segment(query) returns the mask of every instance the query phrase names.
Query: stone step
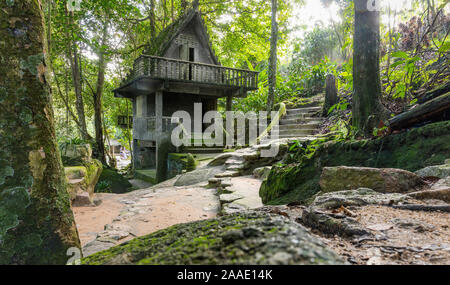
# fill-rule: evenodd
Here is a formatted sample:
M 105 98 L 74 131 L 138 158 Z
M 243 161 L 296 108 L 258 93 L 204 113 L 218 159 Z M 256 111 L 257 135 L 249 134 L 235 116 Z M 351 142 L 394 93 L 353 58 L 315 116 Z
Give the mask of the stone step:
M 183 151 L 183 153 L 200 154 L 208 154 L 213 153 L 211 154 L 218 153 L 223 153 L 224 149 L 225 148 L 215 147 L 188 147 L 190 148 L 185 148 L 181 151 Z
M 314 133 L 315 129 L 301 129 L 297 130 L 280 130 L 277 132 L 275 131 L 271 134 L 274 135 L 279 134 L 277 135 L 281 137 L 290 136 L 306 136 L 311 135 Z
M 324 103 L 324 101 L 310 101 L 308 102 L 303 102 L 302 101 L 301 106 L 296 107 L 296 109 L 302 108 L 313 107 L 322 107 Z
M 316 113 L 310 112 L 312 113 L 304 113 L 292 114 L 288 114 L 283 117 L 284 120 L 302 119 L 313 118 L 312 116 Z
M 303 114 L 314 112 L 317 112 L 322 110 L 322 107 L 309 107 L 305 108 L 293 109 L 288 109 L 287 112 L 288 115 Z
M 303 120 L 298 119 L 300 120 L 284 120 L 280 121 L 280 126 L 289 125 L 310 125 L 308 124 L 316 125 L 320 126 L 323 122 L 323 120 Z
M 298 138 L 300 137 L 305 138 L 309 138 L 314 139 L 317 138 L 313 135 L 299 135 L 301 136 L 297 135 L 283 135 L 281 136 L 280 134 L 279 139 L 285 139 Z
M 279 130 L 299 130 L 312 129 L 316 129 L 321 124 L 314 124 L 308 123 L 310 124 L 297 124 L 281 125 L 279 126 Z
M 280 121 L 280 125 L 300 124 L 308 123 L 309 124 L 321 124 L 324 120 L 324 118 L 318 117 L 310 117 L 291 119 L 285 119 L 285 117 L 281 120 Z

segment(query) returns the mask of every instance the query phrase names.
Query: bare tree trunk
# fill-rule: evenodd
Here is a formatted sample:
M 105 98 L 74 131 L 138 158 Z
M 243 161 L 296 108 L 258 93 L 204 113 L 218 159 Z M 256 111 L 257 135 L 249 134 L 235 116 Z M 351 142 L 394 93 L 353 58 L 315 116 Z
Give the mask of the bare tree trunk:
M 3 44 L 0 44 L 0 115 L 0 217 L 0 264 L 65 264 L 69 258 L 65 255 L 70 247 L 81 248 L 68 194 L 60 153 L 56 141 L 50 89 L 46 80 L 45 47 L 46 43 L 44 23 L 40 1 L 32 0 L 0 1 L 1 21 L 0 35 Z
M 277 11 L 277 0 L 271 0 L 272 2 L 271 38 L 270 54 L 269 61 L 269 68 L 268 77 L 269 87 L 267 103 L 267 110 L 268 112 L 272 111 L 274 105 L 275 97 L 276 80 L 277 70 L 277 48 L 278 34 Z
M 71 39 L 68 45 L 68 57 L 70 62 L 74 87 L 75 91 L 76 99 L 76 107 L 79 124 L 79 127 L 81 135 L 84 140 L 92 140 L 87 130 L 84 105 L 82 93 L 81 82 L 81 73 L 79 63 L 78 48 L 71 34 L 69 37 Z M 74 24 L 73 19 L 73 14 L 72 12 L 68 14 L 69 22 L 71 28 Z
M 385 111 L 380 101 L 381 95 L 380 62 L 380 13 L 377 11 L 369 11 L 367 8 L 367 0 L 355 0 L 355 21 L 354 44 L 353 77 L 354 81 L 353 100 L 353 124 L 359 132 L 365 135 L 370 135 L 375 127 L 379 125 L 381 120 L 385 118 Z
M 95 124 L 96 141 L 97 149 L 97 157 L 102 163 L 106 165 L 106 161 L 103 132 L 102 111 L 102 100 L 103 92 L 105 77 L 105 69 L 106 67 L 105 52 L 102 48 L 107 45 L 108 37 L 108 25 L 105 19 L 105 21 L 103 29 L 101 47 L 99 48 L 98 55 L 99 59 L 98 66 L 98 74 L 96 90 L 94 94 L 94 102 Z

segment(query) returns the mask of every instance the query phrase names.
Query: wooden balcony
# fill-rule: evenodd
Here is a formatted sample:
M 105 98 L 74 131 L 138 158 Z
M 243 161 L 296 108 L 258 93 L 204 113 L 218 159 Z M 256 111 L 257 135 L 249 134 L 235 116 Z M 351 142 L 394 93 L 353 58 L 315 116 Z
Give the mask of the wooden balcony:
M 172 82 L 190 83 L 196 85 L 206 85 L 218 89 L 239 90 L 245 92 L 258 89 L 258 72 L 240 69 L 231 68 L 214 65 L 185 61 L 176 59 L 164 58 L 153 56 L 142 55 L 136 60 L 132 71 L 122 85 L 118 90 L 125 92 L 131 92 L 130 85 L 137 82 L 147 82 L 151 81 Z

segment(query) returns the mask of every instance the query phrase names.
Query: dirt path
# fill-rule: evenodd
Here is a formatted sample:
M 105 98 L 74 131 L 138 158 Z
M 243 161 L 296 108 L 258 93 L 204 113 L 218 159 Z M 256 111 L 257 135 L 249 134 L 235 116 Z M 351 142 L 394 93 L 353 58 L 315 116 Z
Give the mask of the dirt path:
M 316 237 L 351 264 L 363 265 L 450 265 L 450 228 L 449 224 L 450 214 L 439 212 L 418 212 L 395 209 L 384 206 L 372 205 L 367 206 L 350 208 L 355 215 L 354 219 L 364 227 L 369 230 L 372 236 L 350 237 L 345 238 L 338 235 L 325 234 L 319 230 L 310 228 L 302 222 L 302 215 L 305 207 L 299 206 L 279 206 L 262 208 L 262 210 L 287 217 L 309 228 Z
M 199 186 L 179 187 L 160 185 L 156 187 L 139 190 L 130 193 L 118 195 L 112 194 L 98 194 L 98 198 L 103 201 L 98 207 L 74 207 L 75 218 L 85 256 L 127 241 L 139 236 L 143 236 L 176 224 L 184 223 L 216 217 L 219 207 L 219 202 L 214 190 Z

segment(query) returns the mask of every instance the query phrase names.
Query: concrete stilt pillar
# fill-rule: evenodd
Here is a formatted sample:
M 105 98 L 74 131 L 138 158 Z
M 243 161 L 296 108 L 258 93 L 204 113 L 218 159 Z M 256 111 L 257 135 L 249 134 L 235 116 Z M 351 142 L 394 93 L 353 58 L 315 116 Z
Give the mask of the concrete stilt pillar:
M 165 181 L 167 178 L 167 162 L 168 154 L 174 151 L 174 147 L 171 142 L 171 134 L 163 130 L 163 91 L 158 91 L 155 95 L 155 114 L 156 122 L 155 126 L 156 128 L 155 132 L 156 140 L 156 179 L 158 183 Z
M 156 137 L 160 137 L 158 136 L 162 133 L 162 129 L 163 109 L 163 92 L 161 91 L 157 91 L 155 94 L 155 106 L 156 130 Z
M 227 97 L 226 106 L 226 111 L 232 111 L 232 97 L 233 99 L 232 95 L 228 95 Z

